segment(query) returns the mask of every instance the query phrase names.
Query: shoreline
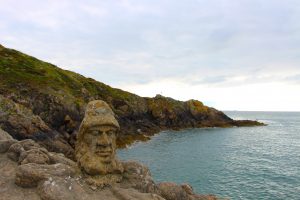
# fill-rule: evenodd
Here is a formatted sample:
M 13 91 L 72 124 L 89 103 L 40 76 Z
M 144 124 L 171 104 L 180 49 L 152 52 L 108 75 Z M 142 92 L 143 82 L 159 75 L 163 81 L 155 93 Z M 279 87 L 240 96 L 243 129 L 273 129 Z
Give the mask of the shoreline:
M 162 129 L 156 132 L 152 132 L 136 135 L 130 135 L 120 136 L 122 137 L 117 139 L 117 148 L 120 149 L 124 149 L 132 145 L 136 142 L 145 142 L 150 141 L 152 137 L 161 133 L 161 132 L 168 131 L 179 131 L 193 129 L 197 129 L 216 128 L 236 128 L 247 127 L 251 127 L 268 126 L 268 124 L 254 120 L 233 120 L 233 123 L 235 123 L 238 125 L 229 124 L 225 124 L 225 126 L 206 126 L 192 127 L 169 129 L 168 128 Z

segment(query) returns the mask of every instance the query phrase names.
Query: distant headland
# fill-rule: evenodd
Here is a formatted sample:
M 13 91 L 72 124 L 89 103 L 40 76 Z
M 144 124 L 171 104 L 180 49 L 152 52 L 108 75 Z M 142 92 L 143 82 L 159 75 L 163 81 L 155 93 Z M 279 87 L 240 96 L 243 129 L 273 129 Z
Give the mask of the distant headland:
M 0 154 L 2 177 L 7 177 L 2 180 L 8 182 L 6 186 L 8 198 L 18 199 L 19 195 L 25 195 L 39 199 L 73 199 L 96 198 L 105 196 L 109 199 L 163 199 L 176 200 L 199 199 L 207 200 L 218 199 L 213 195 L 198 195 L 194 193 L 192 187 L 187 184 L 179 185 L 167 182 L 158 184 L 154 183 L 147 167 L 134 162 L 128 162 L 120 163 L 114 158 L 116 145 L 123 147 L 137 140 L 147 140 L 154 134 L 167 129 L 177 130 L 187 128 L 216 127 L 251 126 L 260 126 L 265 124 L 257 121 L 245 120 L 233 120 L 220 111 L 207 106 L 197 100 L 190 100 L 185 102 L 158 95 L 153 98 L 143 97 L 115 88 L 73 72 L 61 69 L 51 64 L 44 62 L 15 50 L 0 46 Z M 94 133 L 102 133 L 106 136 L 97 137 Z M 109 132 L 120 130 L 118 136 Z M 107 164 L 108 156 L 110 156 L 111 164 Z M 93 141 L 98 138 L 99 145 Z M 93 176 L 90 178 L 82 178 L 82 176 Z M 24 190 L 19 187 L 32 188 Z M 91 138 L 85 138 L 86 133 Z M 78 197 L 77 192 L 83 195 Z M 97 126 L 93 126 L 96 122 Z M 77 165 L 73 160 L 77 161 Z
M 137 140 L 148 140 L 150 136 L 163 130 L 171 129 L 176 130 L 187 128 L 214 127 L 253 126 L 265 125 L 261 122 L 246 120 L 234 120 L 225 115 L 224 113 L 213 108 L 206 106 L 201 102 L 197 100 L 190 100 L 185 102 L 179 101 L 159 95 L 153 98 L 143 97 L 118 89 L 109 86 L 95 80 L 70 71 L 64 70 L 56 66 L 27 55 L 15 50 L 6 48 L 0 45 L 0 110 L 2 114 L 0 116 L 0 124 L 1 128 L 11 134 L 14 138 L 19 140 L 26 139 L 32 139 L 38 141 L 51 150 L 63 153 L 69 157 L 73 157 L 73 152 L 77 131 L 80 123 L 83 118 L 85 107 L 89 101 L 98 99 L 107 102 L 112 108 L 122 128 L 117 143 L 119 147 L 123 147 Z

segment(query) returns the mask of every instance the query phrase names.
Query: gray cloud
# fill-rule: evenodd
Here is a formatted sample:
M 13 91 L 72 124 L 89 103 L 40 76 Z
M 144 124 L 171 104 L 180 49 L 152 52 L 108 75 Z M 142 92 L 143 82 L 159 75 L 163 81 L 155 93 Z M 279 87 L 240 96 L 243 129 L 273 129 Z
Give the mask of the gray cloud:
M 143 83 L 152 82 L 158 79 L 179 79 L 190 84 L 225 85 L 238 84 L 248 84 L 260 82 L 289 81 L 283 77 L 291 76 L 299 71 L 300 57 L 300 25 L 298 21 L 300 17 L 300 2 L 295 0 L 268 0 L 264 1 L 256 0 L 190 0 L 186 1 L 136 0 L 98 1 L 93 0 L 83 1 L 54 0 L 42 1 L 35 0 L 21 1 L 13 0 L 11 1 L 1 1 L 0 13 L 0 33 L 1 43 L 9 47 L 19 49 L 42 59 L 110 84 L 115 85 L 130 83 Z M 236 77 L 244 77 L 242 80 Z

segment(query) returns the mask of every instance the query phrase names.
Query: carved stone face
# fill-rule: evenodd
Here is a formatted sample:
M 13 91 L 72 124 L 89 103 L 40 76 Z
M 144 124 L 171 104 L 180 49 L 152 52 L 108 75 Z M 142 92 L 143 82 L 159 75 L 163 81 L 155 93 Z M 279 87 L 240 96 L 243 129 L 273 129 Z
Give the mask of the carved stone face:
M 75 148 L 75 152 L 78 164 L 81 169 L 86 173 L 90 175 L 98 175 L 115 174 L 119 174 L 123 172 L 122 166 L 116 159 L 116 133 L 119 129 L 119 125 L 117 121 L 114 116 L 114 114 L 110 108 L 106 103 L 102 101 L 97 100 L 89 103 L 86 110 L 85 115 L 78 132 L 77 138 L 77 142 Z
M 86 132 L 84 135 L 84 141 L 87 145 L 88 149 L 88 151 L 96 157 L 98 157 L 99 161 L 105 164 L 109 164 L 110 163 L 114 160 L 115 156 L 116 142 L 116 128 L 112 126 L 105 125 L 103 126 L 98 126 L 90 127 Z

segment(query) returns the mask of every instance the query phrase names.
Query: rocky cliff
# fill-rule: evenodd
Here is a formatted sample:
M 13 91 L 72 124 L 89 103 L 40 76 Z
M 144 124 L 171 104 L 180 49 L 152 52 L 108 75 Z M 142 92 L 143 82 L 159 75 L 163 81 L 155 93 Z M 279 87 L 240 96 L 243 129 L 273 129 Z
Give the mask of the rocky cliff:
M 85 107 L 87 103 L 92 100 L 98 99 L 106 101 L 112 108 L 116 115 L 122 129 L 118 139 L 119 146 L 123 146 L 137 140 L 147 140 L 149 136 L 162 130 L 169 129 L 176 129 L 196 127 L 221 127 L 263 125 L 255 121 L 235 121 L 216 109 L 205 106 L 202 102 L 196 100 L 192 100 L 185 102 L 179 101 L 158 95 L 153 98 L 145 98 L 119 89 L 113 88 L 105 84 L 70 71 L 61 69 L 56 66 L 27 55 L 12 49 L 6 48 L 0 45 L 0 127 L 18 140 L 29 139 L 33 139 L 51 151 L 62 152 L 69 157 L 72 157 L 74 144 L 78 127 L 83 117 Z
M 195 194 L 191 186 L 187 184 L 178 185 L 170 182 L 155 183 L 152 178 L 148 168 L 136 162 L 130 161 L 122 162 L 124 169 L 122 176 L 122 180 L 112 185 L 103 185 L 99 187 L 90 184 L 86 174 L 82 173 L 75 162 L 65 157 L 64 155 L 49 151 L 30 139 L 19 141 L 12 139 L 9 134 L 0 129 L 0 200 L 22 200 L 26 199 L 31 200 L 121 200 L 218 200 L 214 195 L 203 195 Z M 99 178 L 97 176 L 92 178 Z

